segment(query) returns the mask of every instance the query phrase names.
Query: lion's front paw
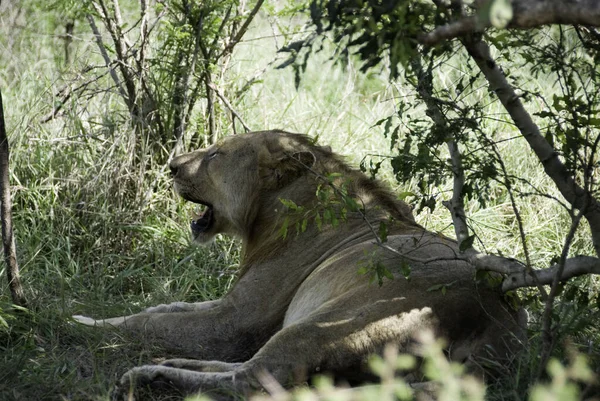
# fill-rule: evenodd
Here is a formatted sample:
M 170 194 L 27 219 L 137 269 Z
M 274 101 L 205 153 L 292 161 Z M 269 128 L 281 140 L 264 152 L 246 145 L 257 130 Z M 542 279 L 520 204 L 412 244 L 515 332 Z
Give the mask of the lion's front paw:
M 124 374 L 116 385 L 111 395 L 111 400 L 116 401 L 135 400 L 141 389 L 148 386 L 157 387 L 163 387 L 169 384 L 169 380 L 163 375 L 159 366 L 148 365 L 134 368 Z
M 72 317 L 74 321 L 81 324 L 89 326 L 96 326 L 98 322 L 94 319 L 86 316 L 78 315 L 73 315 Z
M 78 315 L 73 315 L 72 318 L 75 322 L 88 326 L 97 327 L 117 327 L 123 325 L 129 317 L 125 316 L 117 317 L 116 318 L 102 319 L 97 320 L 86 316 Z
M 169 304 L 162 304 L 152 307 L 145 309 L 144 312 L 149 313 L 167 313 L 182 312 L 186 312 L 194 310 L 193 304 L 182 302 L 176 302 Z

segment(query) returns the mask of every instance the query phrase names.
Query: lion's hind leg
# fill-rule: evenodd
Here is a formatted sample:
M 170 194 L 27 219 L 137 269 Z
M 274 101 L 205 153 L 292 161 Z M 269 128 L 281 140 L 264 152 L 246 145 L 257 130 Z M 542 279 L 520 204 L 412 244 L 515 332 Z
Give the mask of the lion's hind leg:
M 285 327 L 272 337 L 258 352 L 253 358 L 241 365 L 240 369 L 255 373 L 266 372 L 283 385 L 289 385 L 318 373 L 329 372 L 341 378 L 359 382 L 361 377 L 368 379 L 373 377 L 366 364 L 369 357 L 375 353 L 382 353 L 387 344 L 394 343 L 402 354 L 413 350 L 415 334 L 426 329 L 435 331 L 437 323 L 431 308 L 404 308 L 404 300 L 398 297 L 394 299 L 376 300 L 367 304 L 358 305 L 347 298 L 337 300 L 321 307 L 309 315 Z M 353 377 L 345 377 L 349 373 L 353 373 Z

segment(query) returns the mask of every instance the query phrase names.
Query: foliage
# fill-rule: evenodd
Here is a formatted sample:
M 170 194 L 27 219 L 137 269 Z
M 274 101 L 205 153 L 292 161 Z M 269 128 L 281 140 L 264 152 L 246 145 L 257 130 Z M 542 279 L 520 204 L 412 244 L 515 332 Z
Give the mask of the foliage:
M 60 90 L 58 101 L 53 110 L 43 121 L 47 122 L 58 115 L 67 101 L 89 100 L 113 91 L 119 96 L 128 113 L 121 117 L 131 124 L 133 141 L 136 145 L 134 153 L 152 152 L 163 163 L 173 147 L 184 148 L 189 141 L 195 146 L 216 141 L 220 119 L 225 117 L 223 111 L 217 111 L 215 95 L 224 96 L 218 87 L 232 51 L 243 35 L 264 0 L 258 0 L 250 12 L 245 9 L 246 3 L 240 4 L 236 1 L 213 1 L 198 3 L 185 0 L 172 0 L 149 3 L 145 0 L 138 3 L 126 2 L 123 8 L 117 0 L 90 0 L 80 3 L 56 2 L 62 9 L 67 10 L 73 20 L 70 24 L 87 22 L 104 65 L 88 64 Z M 198 104 L 201 99 L 206 99 L 204 114 L 199 116 Z M 76 109 L 69 112 L 82 113 L 86 104 L 80 103 L 81 111 Z M 113 87 L 106 88 L 109 76 Z M 191 131 L 193 138 L 185 138 Z
M 419 348 L 422 354 L 425 378 L 432 387 L 409 386 L 401 376 L 414 369 L 416 362 L 415 357 L 408 355 L 399 355 L 396 349 L 390 347 L 385 350 L 383 357 L 375 356 L 370 360 L 370 366 L 380 383 L 353 389 L 334 387 L 332 382 L 326 376 L 315 379 L 313 388 L 304 388 L 287 392 L 273 383 L 266 389 L 272 394 L 268 396 L 254 396 L 252 401 L 311 401 L 324 400 L 353 401 L 388 400 L 410 400 L 426 398 L 435 394 L 435 399 L 442 401 L 482 401 L 486 399 L 486 388 L 480 380 L 466 372 L 462 365 L 448 361 L 443 352 L 444 343 L 435 340 L 432 334 L 426 332 L 421 335 Z M 528 396 L 522 398 L 531 401 L 553 400 L 570 401 L 580 400 L 581 393 L 579 383 L 594 384 L 593 375 L 583 355 L 574 353 L 569 363 L 564 366 L 554 358 L 548 366 L 550 382 L 537 384 Z M 198 399 L 191 397 L 189 401 Z

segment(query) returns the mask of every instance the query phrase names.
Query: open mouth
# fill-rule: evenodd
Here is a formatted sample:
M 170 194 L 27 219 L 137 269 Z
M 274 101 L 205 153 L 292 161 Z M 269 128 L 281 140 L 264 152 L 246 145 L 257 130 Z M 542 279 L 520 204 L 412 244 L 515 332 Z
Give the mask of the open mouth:
M 214 213 L 212 205 L 200 203 L 202 205 L 200 211 L 197 213 L 195 212 L 192 218 L 190 225 L 192 232 L 196 235 L 207 231 L 213 226 L 214 222 Z

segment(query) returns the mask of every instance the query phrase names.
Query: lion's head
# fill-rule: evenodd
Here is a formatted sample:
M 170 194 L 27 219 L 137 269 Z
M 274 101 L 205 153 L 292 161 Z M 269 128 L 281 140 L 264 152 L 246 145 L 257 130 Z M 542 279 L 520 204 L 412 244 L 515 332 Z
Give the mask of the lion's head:
M 349 167 L 327 147 L 316 146 L 308 136 L 278 131 L 262 131 L 227 137 L 209 148 L 182 155 L 173 159 L 170 165 L 176 191 L 186 200 L 203 205 L 203 212 L 192 221 L 191 226 L 195 241 L 202 243 L 209 242 L 217 233 L 225 233 L 249 240 L 257 226 L 257 220 L 264 224 L 266 219 L 276 220 L 273 216 L 283 209 L 280 199 L 293 199 L 298 205 L 316 201 L 315 191 L 320 177 L 335 172 L 352 179 L 352 192 L 361 198 L 365 204 L 372 203 L 387 211 L 398 220 L 410 223 L 414 222 L 410 209 L 403 203 L 398 201 L 375 181 L 371 180 L 360 172 Z

